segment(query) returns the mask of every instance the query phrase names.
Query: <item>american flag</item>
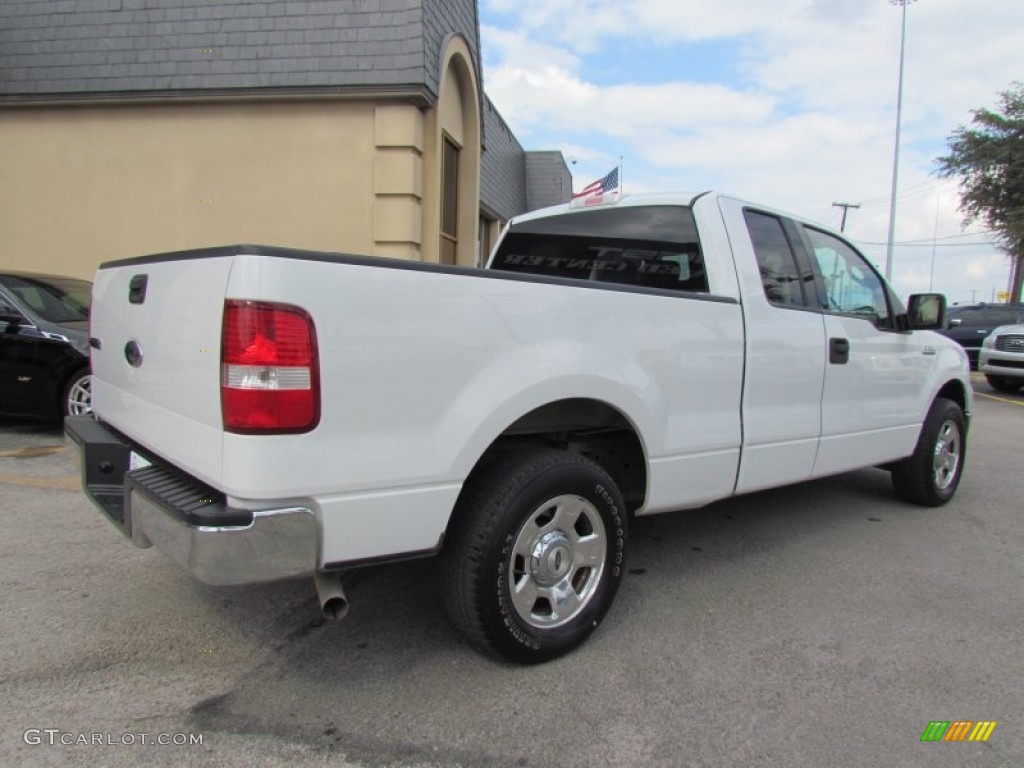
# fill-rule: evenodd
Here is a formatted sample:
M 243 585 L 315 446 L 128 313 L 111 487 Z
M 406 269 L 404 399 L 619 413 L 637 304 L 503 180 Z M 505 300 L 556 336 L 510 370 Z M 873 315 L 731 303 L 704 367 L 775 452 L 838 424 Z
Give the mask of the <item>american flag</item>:
M 582 189 L 580 192 L 573 194 L 573 199 L 603 194 L 618 189 L 619 185 L 619 167 L 616 167 L 602 178 L 591 183 Z

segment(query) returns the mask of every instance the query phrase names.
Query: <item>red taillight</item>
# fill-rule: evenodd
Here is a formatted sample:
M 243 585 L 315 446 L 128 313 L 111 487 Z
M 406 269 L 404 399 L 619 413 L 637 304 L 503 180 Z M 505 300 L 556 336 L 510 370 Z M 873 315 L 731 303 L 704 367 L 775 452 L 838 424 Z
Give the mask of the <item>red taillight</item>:
M 230 300 L 225 302 L 222 331 L 221 360 L 221 392 L 223 423 L 225 431 L 245 433 L 304 432 L 312 429 L 318 424 L 320 407 L 318 364 L 315 330 L 312 320 L 306 312 L 294 306 L 270 303 Z

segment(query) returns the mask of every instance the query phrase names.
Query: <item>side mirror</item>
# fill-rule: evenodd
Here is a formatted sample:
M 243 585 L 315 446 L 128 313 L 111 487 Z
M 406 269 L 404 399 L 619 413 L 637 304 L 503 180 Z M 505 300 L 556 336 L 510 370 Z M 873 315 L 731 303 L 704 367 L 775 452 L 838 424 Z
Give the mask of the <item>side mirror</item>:
M 936 330 L 943 327 L 945 318 L 946 300 L 945 295 L 934 293 L 914 294 L 909 297 L 907 314 L 909 330 Z

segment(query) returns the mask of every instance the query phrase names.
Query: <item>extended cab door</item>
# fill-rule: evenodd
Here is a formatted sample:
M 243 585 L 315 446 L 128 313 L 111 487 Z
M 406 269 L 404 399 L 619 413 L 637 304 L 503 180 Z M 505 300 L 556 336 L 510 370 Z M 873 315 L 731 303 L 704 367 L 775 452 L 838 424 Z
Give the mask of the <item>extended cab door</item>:
M 922 341 L 922 334 L 897 330 L 896 315 L 904 311 L 871 264 L 851 245 L 832 234 L 804 225 L 798 225 L 809 253 L 825 312 L 823 316 L 829 346 L 821 409 L 821 439 L 813 475 L 821 476 L 905 457 L 913 452 L 920 429 L 922 397 L 926 397 L 929 372 L 934 365 L 936 349 Z
M 746 361 L 743 395 L 743 447 L 736 489 L 737 494 L 804 480 L 812 476 L 821 430 L 821 402 L 826 361 L 826 341 L 824 321 L 809 261 L 797 259 L 798 254 L 806 257 L 798 230 L 790 219 L 721 197 L 720 208 L 728 230 L 742 292 L 745 329 Z

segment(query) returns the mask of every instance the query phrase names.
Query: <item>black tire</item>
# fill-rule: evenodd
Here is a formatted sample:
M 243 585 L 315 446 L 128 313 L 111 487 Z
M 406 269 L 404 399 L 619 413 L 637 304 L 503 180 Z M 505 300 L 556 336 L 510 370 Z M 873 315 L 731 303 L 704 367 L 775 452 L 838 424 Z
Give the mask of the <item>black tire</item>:
M 92 412 L 91 385 L 91 375 L 89 369 L 83 369 L 73 374 L 62 391 L 61 408 L 62 416 L 77 415 L 85 415 Z
M 1019 381 L 1013 379 L 990 375 L 986 374 L 985 377 L 990 386 L 997 391 L 1007 393 L 1013 393 L 1019 390 L 1021 385 Z
M 959 405 L 947 398 L 937 398 L 933 403 L 925 420 L 914 452 L 911 456 L 893 465 L 892 478 L 895 491 L 904 500 L 924 506 L 936 507 L 946 504 L 955 494 L 962 475 L 966 454 L 966 419 Z
M 539 448 L 532 451 L 499 455 L 470 477 L 459 499 L 440 562 L 446 612 L 457 631 L 475 648 L 521 663 L 537 663 L 551 660 L 579 646 L 595 630 L 612 603 L 624 572 L 627 541 L 627 517 L 621 494 L 610 476 L 595 461 L 561 450 Z

